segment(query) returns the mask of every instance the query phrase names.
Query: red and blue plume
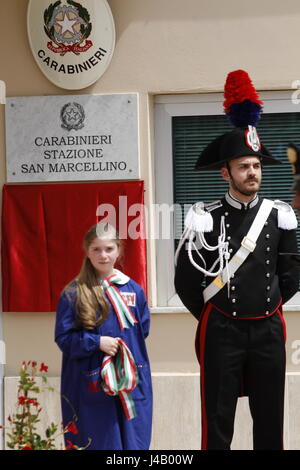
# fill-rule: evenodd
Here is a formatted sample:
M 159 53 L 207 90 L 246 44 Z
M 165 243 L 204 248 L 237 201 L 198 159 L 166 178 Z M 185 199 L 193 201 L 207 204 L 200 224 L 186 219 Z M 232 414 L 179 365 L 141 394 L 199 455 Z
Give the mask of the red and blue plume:
M 249 125 L 256 127 L 262 111 L 263 102 L 259 100 L 259 96 L 254 87 L 248 73 L 243 70 L 236 70 L 228 74 L 227 77 L 224 89 L 224 110 L 232 124 L 236 127 L 246 127 Z

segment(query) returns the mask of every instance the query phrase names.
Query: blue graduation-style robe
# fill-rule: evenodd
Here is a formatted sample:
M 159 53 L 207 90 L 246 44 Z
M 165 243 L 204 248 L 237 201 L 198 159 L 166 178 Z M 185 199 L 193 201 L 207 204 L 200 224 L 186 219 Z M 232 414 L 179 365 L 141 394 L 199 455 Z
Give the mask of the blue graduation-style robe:
M 128 278 L 128 282 L 116 286 L 129 301 L 129 305 L 138 323 L 133 326 L 122 331 L 115 313 L 109 301 L 109 314 L 107 319 L 99 326 L 91 330 L 74 328 L 75 312 L 76 284 L 74 283 L 62 293 L 58 303 L 55 332 L 55 341 L 63 353 L 61 379 L 61 398 L 63 422 L 64 426 L 75 418 L 79 434 L 65 433 L 65 442 L 70 441 L 77 446 L 84 447 L 90 442 L 87 450 L 141 450 L 148 449 L 150 445 L 152 421 L 152 387 L 150 365 L 146 348 L 145 339 L 148 335 L 150 324 L 150 315 L 143 289 L 134 281 Z M 131 420 L 126 419 L 119 397 L 106 395 L 101 389 L 95 392 L 89 392 L 91 383 L 100 378 L 100 370 L 105 353 L 99 349 L 100 340 L 101 336 L 107 336 L 118 337 L 124 340 L 132 353 L 137 367 L 139 378 L 139 383 L 131 393 L 136 408 L 137 416 Z

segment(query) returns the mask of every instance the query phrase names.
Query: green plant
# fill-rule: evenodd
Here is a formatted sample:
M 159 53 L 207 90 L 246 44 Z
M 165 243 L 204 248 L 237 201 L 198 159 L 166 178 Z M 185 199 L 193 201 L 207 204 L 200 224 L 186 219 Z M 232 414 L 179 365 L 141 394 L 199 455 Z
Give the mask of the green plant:
M 77 434 L 78 432 L 75 422 L 68 423 L 66 427 L 61 430 L 59 425 L 52 423 L 48 426 L 44 432 L 44 436 L 41 436 L 37 429 L 37 425 L 40 421 L 40 416 L 42 409 L 38 400 L 38 395 L 42 392 L 46 390 L 54 392 L 54 388 L 49 385 L 46 375 L 48 368 L 43 362 L 38 368 L 37 362 L 33 361 L 23 362 L 19 374 L 18 397 L 17 395 L 16 411 L 13 415 L 8 417 L 8 425 L 3 427 L 6 429 L 7 445 L 10 449 L 19 450 L 56 450 L 55 439 L 60 435 L 67 433 Z M 66 450 L 73 449 L 82 450 L 67 440 Z M 38 373 L 41 374 L 43 388 L 39 387 L 36 380 Z

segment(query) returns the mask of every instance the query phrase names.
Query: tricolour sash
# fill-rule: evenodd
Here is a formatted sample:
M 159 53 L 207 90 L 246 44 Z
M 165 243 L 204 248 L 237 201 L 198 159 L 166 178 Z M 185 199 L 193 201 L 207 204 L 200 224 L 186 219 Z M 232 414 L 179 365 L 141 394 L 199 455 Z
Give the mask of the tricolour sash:
M 106 355 L 104 356 L 101 368 L 102 386 L 105 393 L 112 396 L 116 396 L 118 395 L 121 401 L 126 418 L 130 420 L 136 417 L 136 411 L 133 399 L 130 395 L 130 392 L 135 388 L 138 383 L 138 374 L 135 362 L 131 352 L 125 342 L 120 338 L 118 338 L 119 347 L 116 356 L 112 356 Z
M 119 271 L 114 269 L 114 273 L 104 280 L 100 280 L 100 284 L 103 290 L 106 294 L 110 301 L 117 316 L 121 330 L 125 328 L 129 328 L 134 325 L 137 321 L 133 314 L 131 310 L 127 305 L 122 296 L 118 288 L 113 284 L 124 284 L 124 282 L 128 282 L 129 278 Z

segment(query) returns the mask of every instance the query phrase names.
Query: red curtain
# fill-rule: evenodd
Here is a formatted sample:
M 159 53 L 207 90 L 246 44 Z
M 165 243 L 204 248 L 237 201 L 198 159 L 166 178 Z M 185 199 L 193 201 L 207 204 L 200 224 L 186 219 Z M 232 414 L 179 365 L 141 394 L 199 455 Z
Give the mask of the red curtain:
M 146 289 L 146 244 L 144 226 L 144 214 L 137 211 L 144 200 L 144 185 L 142 181 L 131 182 L 22 185 L 3 185 L 2 235 L 2 280 L 3 312 L 42 312 L 55 311 L 58 298 L 64 286 L 76 276 L 80 269 L 83 257 L 82 240 L 87 230 L 108 214 L 96 215 L 97 208 L 102 204 L 111 204 L 115 208 L 117 230 L 121 228 L 124 234 L 124 221 L 141 235 L 136 239 L 128 238 L 124 240 L 125 249 L 122 266 L 117 266 Z

